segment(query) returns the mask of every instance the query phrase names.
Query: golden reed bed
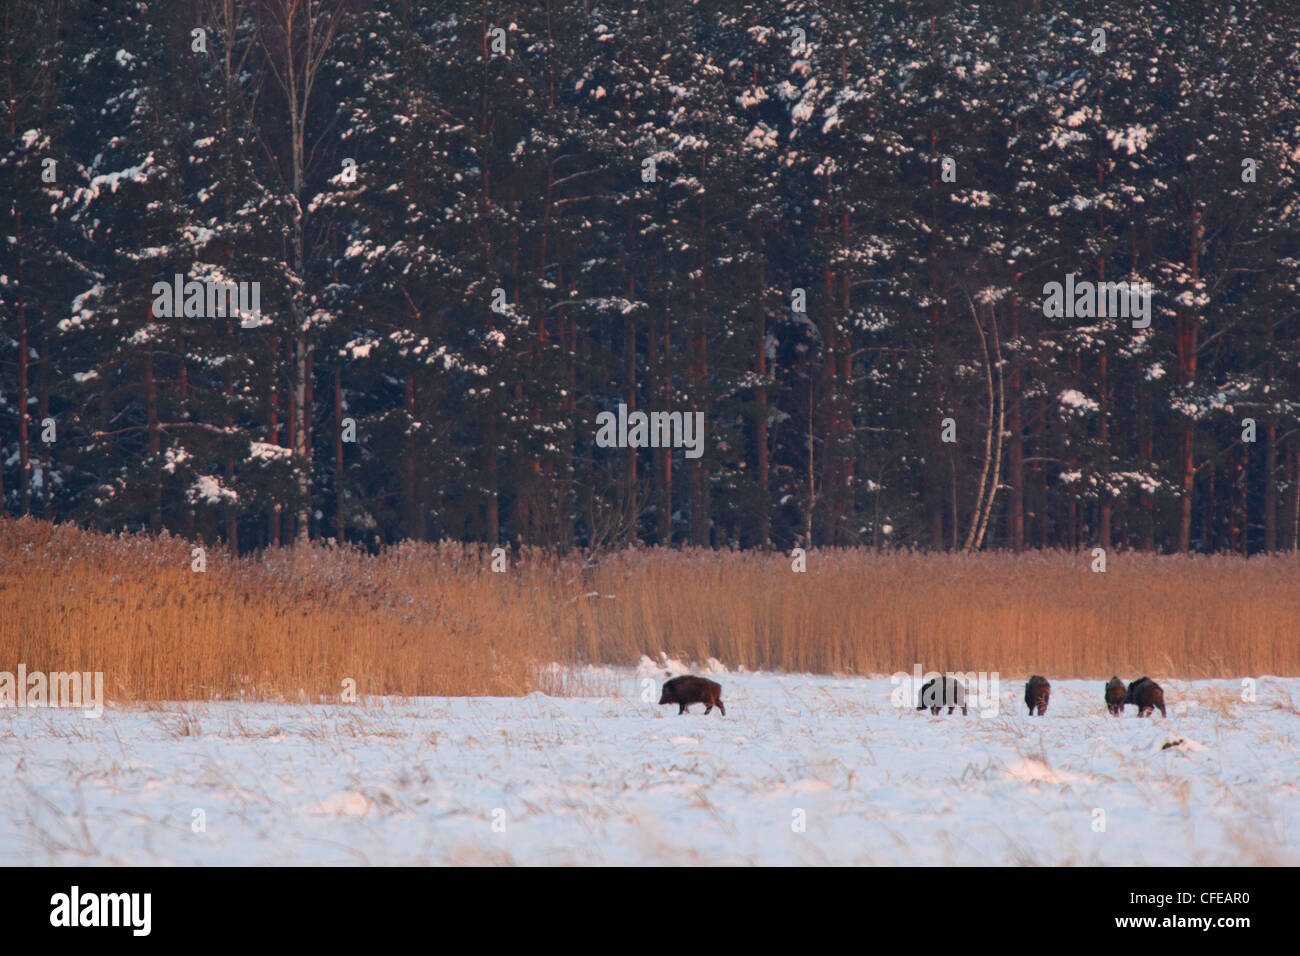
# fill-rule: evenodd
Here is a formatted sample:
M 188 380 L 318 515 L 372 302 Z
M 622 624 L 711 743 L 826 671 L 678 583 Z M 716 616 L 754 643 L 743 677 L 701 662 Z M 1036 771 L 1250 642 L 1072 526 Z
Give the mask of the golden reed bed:
M 1106 573 L 1093 573 L 1090 553 L 881 554 L 864 550 L 809 552 L 806 573 L 795 573 L 786 554 L 637 550 L 594 558 L 530 552 L 510 556 L 508 571 L 493 573 L 488 548 L 451 543 L 398 545 L 378 556 L 319 544 L 237 559 L 209 547 L 204 572 L 191 571 L 193 543 L 175 537 L 107 536 L 31 520 L 0 520 L 0 670 L 102 671 L 110 699 L 338 698 L 350 677 L 359 695 L 514 695 L 569 686 L 545 667 L 552 662 L 630 665 L 643 654 L 798 672 L 865 674 L 923 669 L 998 672 L 1009 679 L 1038 672 L 1056 678 L 1300 675 L 1300 560 L 1293 554 L 1250 558 L 1110 554 Z

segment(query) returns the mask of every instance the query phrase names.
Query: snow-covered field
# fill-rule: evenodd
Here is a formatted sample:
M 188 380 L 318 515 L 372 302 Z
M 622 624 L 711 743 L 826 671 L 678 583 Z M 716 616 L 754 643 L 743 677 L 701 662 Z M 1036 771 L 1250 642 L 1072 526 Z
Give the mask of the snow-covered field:
M 1050 710 L 1043 720 L 1024 715 L 1021 682 L 1002 681 L 1000 716 L 934 716 L 892 706 L 889 679 L 721 673 L 727 717 L 643 702 L 641 679 L 664 674 L 646 660 L 641 671 L 590 671 L 569 676 L 604 696 L 370 700 L 366 706 L 225 703 L 108 707 L 100 720 L 69 711 L 0 709 L 0 864 L 985 864 L 1162 865 L 1300 863 L 1300 679 L 1259 678 L 1255 702 L 1243 701 L 1241 681 L 1164 681 L 1169 717 L 1139 720 L 1133 707 L 1118 721 L 1104 712 L 1101 681 L 1054 681 Z

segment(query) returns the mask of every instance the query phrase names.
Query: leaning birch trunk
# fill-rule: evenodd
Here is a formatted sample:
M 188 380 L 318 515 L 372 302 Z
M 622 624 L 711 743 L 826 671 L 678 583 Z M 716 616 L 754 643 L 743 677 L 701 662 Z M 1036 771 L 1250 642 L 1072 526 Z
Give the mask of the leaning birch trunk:
M 974 549 L 979 550 L 982 546 L 992 514 L 997 492 L 1000 487 L 1000 472 L 1005 431 L 1005 412 L 1006 408 L 1004 382 L 1000 349 L 1000 337 L 998 333 L 996 314 L 992 314 L 992 332 L 994 343 L 994 366 L 996 370 L 998 391 L 997 395 L 998 419 L 992 474 L 987 503 L 984 509 L 981 525 L 974 544 Z
M 975 513 L 972 517 L 970 528 L 963 547 L 964 552 L 974 550 L 983 511 L 985 491 L 992 454 L 994 419 L 995 415 L 994 400 L 993 374 L 987 346 L 987 340 L 972 302 L 967 295 L 967 300 L 978 332 L 985 360 L 988 407 L 988 426 L 986 430 L 985 449 L 977 495 Z

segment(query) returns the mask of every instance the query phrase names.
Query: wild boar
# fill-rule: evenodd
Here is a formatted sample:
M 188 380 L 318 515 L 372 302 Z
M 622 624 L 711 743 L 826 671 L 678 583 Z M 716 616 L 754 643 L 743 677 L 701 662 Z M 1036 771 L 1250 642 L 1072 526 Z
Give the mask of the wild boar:
M 917 710 L 931 709 L 932 715 L 937 715 L 943 706 L 947 706 L 950 715 L 957 706 L 961 708 L 963 715 L 968 714 L 968 707 L 966 703 L 966 690 L 960 681 L 950 676 L 929 680 L 921 687 Z
M 706 716 L 715 705 L 725 717 L 725 708 L 721 699 L 721 686 L 716 682 L 696 676 L 680 676 L 664 682 L 659 705 L 679 704 L 679 715 L 686 712 L 688 705 L 695 703 L 702 703 L 706 705 Z
M 1115 675 L 1105 685 L 1104 697 L 1108 711 L 1114 716 L 1121 716 L 1125 700 L 1125 683 Z
M 1036 709 L 1039 716 L 1044 716 L 1049 703 L 1051 686 L 1047 679 L 1038 675 L 1033 675 L 1027 682 L 1025 686 L 1025 702 L 1029 710 L 1029 715 L 1033 716 Z
M 1134 704 L 1139 707 L 1139 717 L 1145 717 L 1152 713 L 1153 709 L 1159 708 L 1163 718 L 1167 716 L 1162 689 L 1154 682 L 1145 676 L 1129 684 L 1124 699 L 1123 704 Z

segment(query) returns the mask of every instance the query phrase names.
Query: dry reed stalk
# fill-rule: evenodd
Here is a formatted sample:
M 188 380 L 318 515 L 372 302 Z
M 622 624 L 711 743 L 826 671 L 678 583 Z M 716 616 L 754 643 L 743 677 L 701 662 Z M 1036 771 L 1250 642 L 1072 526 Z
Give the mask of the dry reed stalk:
M 633 665 L 643 654 L 793 672 L 866 674 L 925 669 L 1104 679 L 1113 673 L 1185 678 L 1300 674 L 1300 560 L 1295 555 L 1186 557 L 1112 554 L 1106 574 L 1092 573 L 1087 553 L 943 554 L 849 550 L 810 552 L 807 573 L 794 573 L 788 557 L 771 553 L 640 549 L 594 559 L 529 550 L 511 558 L 508 572 L 493 573 L 488 548 L 455 543 L 398 545 L 378 555 L 318 544 L 238 559 L 211 548 L 205 573 L 190 571 L 192 543 L 172 536 L 104 535 L 28 519 L 0 521 L 0 670 L 102 670 L 112 700 L 246 698 L 337 699 L 347 677 L 360 695 L 520 695 L 536 689 L 565 692 L 548 663 Z

